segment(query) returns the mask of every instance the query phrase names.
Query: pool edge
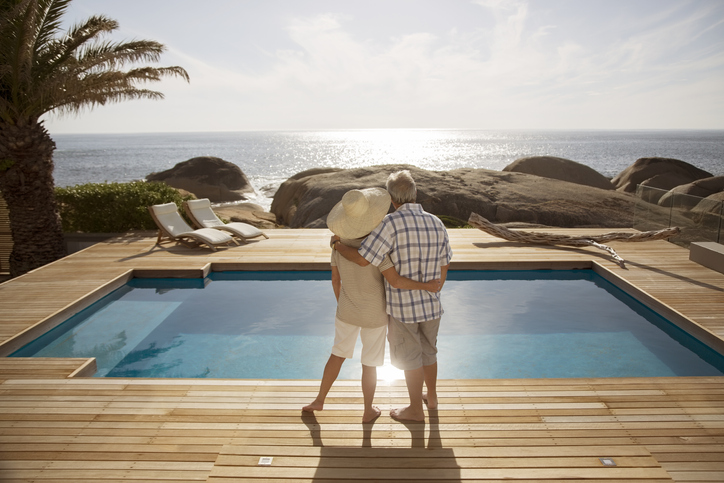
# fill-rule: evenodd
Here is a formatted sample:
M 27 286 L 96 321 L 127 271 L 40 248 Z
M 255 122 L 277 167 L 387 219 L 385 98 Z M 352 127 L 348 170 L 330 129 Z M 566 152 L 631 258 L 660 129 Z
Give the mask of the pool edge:
M 107 282 L 101 285 L 94 290 L 68 304 L 49 316 L 41 320 L 6 340 L 0 343 L 0 357 L 6 357 L 43 334 L 62 323 L 69 318 L 117 289 L 121 287 L 134 277 L 134 270 L 130 269 L 122 274 Z
M 665 303 L 635 285 L 597 262 L 593 262 L 592 268 L 595 273 L 625 292 L 642 304 L 667 319 L 682 330 L 721 354 L 724 355 L 724 341 L 715 334 Z

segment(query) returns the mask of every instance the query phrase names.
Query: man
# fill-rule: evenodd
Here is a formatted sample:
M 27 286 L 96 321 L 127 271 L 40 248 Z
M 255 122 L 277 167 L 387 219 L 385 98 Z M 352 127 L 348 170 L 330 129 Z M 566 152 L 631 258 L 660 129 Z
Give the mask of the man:
M 370 265 L 362 267 L 341 257 L 335 247 L 344 244 L 357 249 L 368 234 L 377 227 L 389 210 L 391 196 L 382 187 L 348 191 L 327 216 L 327 224 L 331 231 L 344 241 L 335 240 L 332 244 L 333 250 L 331 260 L 333 290 L 338 303 L 335 315 L 335 337 L 331 355 L 325 367 L 318 395 L 312 403 L 302 408 L 306 413 L 323 410 L 326 397 L 336 379 L 345 360 L 353 357 L 356 342 L 359 337 L 362 342 L 361 360 L 362 366 L 362 388 L 364 404 L 363 423 L 372 423 L 380 414 L 380 410 L 372 405 L 377 383 L 376 367 L 384 365 L 385 339 L 389 317 L 386 312 L 384 278 L 395 287 L 408 289 L 437 291 L 441 285 L 440 279 L 423 283 L 404 278 L 399 276 L 389 258 L 377 266 Z
M 444 283 L 452 254 L 447 233 L 443 224 L 437 217 L 426 212 L 416 202 L 416 184 L 409 171 L 405 170 L 389 175 L 387 186 L 395 211 L 385 217 L 380 225 L 367 237 L 358 250 L 344 246 L 337 247 L 341 255 L 361 266 L 372 264 L 378 267 L 388 254 L 400 276 L 421 282 L 439 279 Z M 386 309 L 390 317 L 388 336 L 391 360 L 394 366 L 404 371 L 410 402 L 408 407 L 392 410 L 390 414 L 393 419 L 406 421 L 424 421 L 423 400 L 433 410 L 438 404 L 436 388 L 437 374 L 437 337 L 440 319 L 443 312 L 439 294 L 418 290 L 396 289 L 385 281 L 386 297 Z M 423 396 L 423 385 L 427 387 L 427 394 Z

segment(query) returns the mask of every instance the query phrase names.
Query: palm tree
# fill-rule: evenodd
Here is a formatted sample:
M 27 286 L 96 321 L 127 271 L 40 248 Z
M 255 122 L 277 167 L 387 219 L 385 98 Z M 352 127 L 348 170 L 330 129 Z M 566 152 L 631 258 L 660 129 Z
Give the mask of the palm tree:
M 158 61 L 165 48 L 161 43 L 145 40 L 118 42 L 104 41 L 102 37 L 118 28 L 117 22 L 104 16 L 93 16 L 62 33 L 61 20 L 72 0 L 0 0 L 0 192 L 7 203 L 14 246 L 10 258 L 11 275 L 16 276 L 55 260 L 65 255 L 62 231 L 54 194 L 53 167 L 54 142 L 40 120 L 41 116 L 52 111 L 60 114 L 77 113 L 84 109 L 130 99 L 163 99 L 162 93 L 138 87 L 147 82 L 155 82 L 166 76 L 180 77 L 188 81 L 188 73 L 179 66 L 159 68 L 144 66 L 122 70 L 129 64 Z

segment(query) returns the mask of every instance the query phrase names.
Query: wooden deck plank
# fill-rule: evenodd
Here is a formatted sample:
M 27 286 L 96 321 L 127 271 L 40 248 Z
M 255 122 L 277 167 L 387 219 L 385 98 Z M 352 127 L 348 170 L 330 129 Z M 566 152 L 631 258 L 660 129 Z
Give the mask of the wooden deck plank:
M 26 378 L 29 377 L 42 379 L 50 377 L 75 377 L 92 376 L 97 370 L 95 359 L 77 358 L 6 358 L 0 358 L 0 379 L 10 379 L 18 377 Z
M 272 455 L 293 460 L 290 467 L 306 466 L 312 473 L 274 473 L 280 478 L 312 479 L 333 475 L 338 464 L 324 463 L 327 472 L 318 473 L 322 450 L 325 458 L 377 458 L 394 450 L 406 458 L 434 457 L 431 452 L 447 449 L 449 461 L 435 461 L 435 465 L 457 465 L 462 478 L 490 480 L 506 478 L 552 480 L 563 478 L 629 479 L 665 481 L 670 467 L 682 477 L 675 481 L 714 476 L 723 470 L 724 432 L 714 424 L 722 413 L 720 400 L 710 401 L 707 406 L 696 405 L 696 414 L 718 416 L 695 419 L 691 413 L 680 426 L 645 424 L 660 421 L 662 413 L 675 421 L 688 414 L 686 403 L 673 404 L 652 415 L 637 415 L 635 423 L 615 421 L 614 415 L 589 417 L 580 425 L 554 424 L 545 415 L 521 425 L 516 414 L 527 409 L 515 405 L 502 411 L 499 424 L 447 423 L 446 411 L 440 411 L 424 425 L 400 425 L 385 415 L 367 430 L 358 420 L 362 402 L 357 402 L 349 409 L 328 408 L 310 420 L 297 410 L 239 410 L 220 415 L 214 409 L 214 395 L 209 395 L 205 406 L 195 411 L 186 422 L 169 420 L 171 412 L 140 423 L 133 405 L 108 420 L 94 418 L 89 421 L 8 420 L 0 426 L 0 469 L 6 468 L 4 461 L 12 462 L 14 472 L 23 462 L 74 461 L 79 457 L 112 470 L 114 461 L 137 461 L 179 462 L 178 453 L 190 455 L 182 461 L 215 462 L 208 472 L 209 482 L 219 477 L 269 478 L 268 473 L 241 471 L 250 456 Z M 38 409 L 19 404 L 30 415 L 37 411 L 52 413 L 76 396 L 65 396 L 77 390 L 75 381 L 47 380 L 54 396 Z M 569 391 L 571 401 L 595 399 L 604 406 L 616 381 L 571 380 L 571 386 L 587 385 L 588 391 Z M 659 388 L 656 397 L 666 398 L 680 386 L 691 386 L 694 381 L 670 378 L 665 382 L 655 381 L 630 394 L 644 404 L 650 396 L 647 387 Z M 177 407 L 185 407 L 184 399 L 204 389 L 210 381 L 178 381 L 185 394 L 175 398 Z M 124 391 L 131 391 L 138 399 L 138 380 L 118 380 L 110 387 L 121 387 L 111 398 L 122 399 Z M 442 385 L 444 399 L 472 398 L 466 386 L 461 392 L 455 385 Z M 617 470 L 605 473 L 594 464 L 603 456 L 615 458 Z M 165 478 L 172 474 L 138 469 L 133 478 Z M 101 416 L 110 396 L 100 394 L 101 401 L 91 402 L 88 408 Z M 526 400 L 532 391 L 509 391 L 509 399 Z M 610 429 L 591 433 L 601 418 L 609 420 Z M 382 473 L 364 470 L 348 477 L 371 478 Z M 13 387 L 35 386 L 35 380 L 14 380 Z M 386 398 L 383 390 L 380 405 L 393 406 L 398 398 Z M 501 381 L 501 386 L 527 386 L 527 381 Z M 333 390 L 330 397 L 339 397 L 349 391 L 349 386 Z M 301 408 L 307 394 L 289 396 Z M 21 476 L 41 477 L 27 466 Z M 160 402 L 150 395 L 145 401 L 152 408 Z M 130 469 L 111 471 L 116 477 L 136 470 Z M 479 381 L 494 393 L 494 381 Z M 535 385 L 545 394 L 550 394 L 550 387 Z M 386 469 L 388 463 L 375 465 L 376 470 Z M 212 391 L 222 398 L 229 391 Z M 267 381 L 259 381 L 259 390 L 263 390 Z M 90 384 L 90 387 L 105 387 L 110 384 Z M 297 458 L 313 458 L 300 464 Z M 649 437 L 660 432 L 668 437 Z M 445 476 L 432 472 L 426 476 Z
M 84 360 L 28 360 L 0 358 L 0 481 L 78 482 L 84 478 L 96 481 L 247 481 L 347 481 L 351 480 L 406 481 L 556 481 L 581 478 L 591 482 L 683 482 L 724 481 L 724 377 L 492 380 L 440 380 L 440 410 L 429 412 L 425 425 L 401 424 L 388 417 L 387 410 L 407 402 L 404 381 L 379 382 L 376 401 L 384 413 L 373 425 L 361 425 L 362 396 L 358 381 L 337 381 L 322 412 L 310 417 L 299 410 L 315 396 L 319 381 L 111 379 L 71 376 Z M 153 238 L 136 237 L 106 242 L 0 285 L 0 341 L 19 341 L 18 333 L 32 333 L 81 308 L 85 296 L 96 297 L 135 269 L 137 276 L 202 274 L 214 269 L 258 269 L 273 265 L 280 269 L 325 269 L 329 263 L 328 230 L 270 230 L 270 239 L 216 252 L 175 247 L 155 248 Z M 687 251 L 663 241 L 639 244 L 611 243 L 628 262 L 625 270 L 594 249 L 527 246 L 501 241 L 475 230 L 451 230 L 454 269 L 597 267 L 608 276 L 635 286 L 642 294 L 721 342 L 724 332 L 724 276 L 689 261 Z M 272 467 L 258 467 L 258 458 L 273 455 Z M 602 467 L 601 457 L 613 458 L 617 467 Z M 546 230 L 570 235 L 577 230 Z

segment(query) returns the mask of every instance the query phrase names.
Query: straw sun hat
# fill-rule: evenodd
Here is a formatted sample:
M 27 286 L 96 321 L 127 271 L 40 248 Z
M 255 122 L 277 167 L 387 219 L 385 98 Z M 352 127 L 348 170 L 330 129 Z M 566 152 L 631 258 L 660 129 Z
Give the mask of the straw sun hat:
M 327 217 L 327 225 L 334 234 L 344 239 L 356 239 L 367 235 L 380 223 L 389 210 L 391 199 L 387 191 L 381 188 L 367 188 L 362 190 L 354 189 L 344 194 L 341 201 L 334 206 Z

